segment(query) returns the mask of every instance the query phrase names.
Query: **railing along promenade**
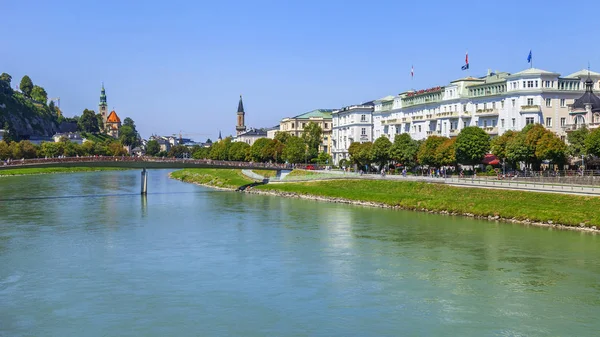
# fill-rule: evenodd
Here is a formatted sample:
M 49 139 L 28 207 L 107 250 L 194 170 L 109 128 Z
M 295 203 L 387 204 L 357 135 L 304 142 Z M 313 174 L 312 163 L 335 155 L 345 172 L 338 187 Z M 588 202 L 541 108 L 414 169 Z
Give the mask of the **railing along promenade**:
M 305 167 L 300 165 L 296 166 L 289 164 L 252 162 L 224 161 L 205 159 L 190 159 L 149 157 L 111 156 L 83 156 L 81 157 L 63 157 L 10 160 L 8 160 L 0 164 L 0 169 L 23 167 L 27 167 L 70 166 L 85 166 L 85 164 L 96 164 L 93 166 L 102 166 L 103 163 L 109 166 L 140 168 L 147 166 L 152 168 L 154 164 L 161 164 L 156 166 L 168 168 L 192 167 L 223 168 L 239 168 L 260 169 L 279 170 L 292 169 L 295 167 Z

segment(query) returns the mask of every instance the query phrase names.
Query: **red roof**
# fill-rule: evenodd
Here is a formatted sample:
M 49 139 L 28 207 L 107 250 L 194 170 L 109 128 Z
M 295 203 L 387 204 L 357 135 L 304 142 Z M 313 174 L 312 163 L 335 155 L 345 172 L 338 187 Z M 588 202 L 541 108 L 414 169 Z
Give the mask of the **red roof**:
M 107 118 L 107 123 L 121 123 L 121 121 L 120 119 L 114 110 L 113 109 Z

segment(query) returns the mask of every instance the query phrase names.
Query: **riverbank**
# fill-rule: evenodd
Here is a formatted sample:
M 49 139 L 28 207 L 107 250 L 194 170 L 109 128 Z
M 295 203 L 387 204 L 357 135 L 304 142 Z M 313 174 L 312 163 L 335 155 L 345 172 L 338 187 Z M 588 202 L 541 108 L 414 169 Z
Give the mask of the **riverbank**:
M 255 181 L 243 175 L 240 170 L 230 169 L 184 169 L 169 173 L 170 178 L 207 187 L 216 188 L 226 190 L 236 190 L 238 187 L 249 184 Z
M 410 210 L 457 216 L 462 216 L 530 225 L 599 232 L 600 222 L 600 198 L 508 190 L 496 190 L 480 188 L 456 187 L 433 183 L 383 180 L 337 180 L 306 182 L 292 182 L 263 185 L 247 189 L 245 193 L 250 193 L 299 198 L 383 208 Z M 228 173 L 220 172 L 228 170 L 214 170 L 196 169 L 198 177 L 183 173 L 188 170 L 177 171 L 178 175 L 185 174 L 186 179 L 181 181 L 192 182 L 211 187 L 226 187 L 230 189 L 253 182 L 234 170 Z M 243 177 L 243 180 L 229 180 L 230 186 L 219 182 L 227 177 Z
M 48 167 L 46 168 L 42 167 L 40 168 L 18 168 L 12 169 L 0 170 L 0 177 L 5 176 L 35 175 L 42 174 L 68 173 L 87 172 L 110 171 L 114 171 L 127 170 L 126 168 L 110 167 Z

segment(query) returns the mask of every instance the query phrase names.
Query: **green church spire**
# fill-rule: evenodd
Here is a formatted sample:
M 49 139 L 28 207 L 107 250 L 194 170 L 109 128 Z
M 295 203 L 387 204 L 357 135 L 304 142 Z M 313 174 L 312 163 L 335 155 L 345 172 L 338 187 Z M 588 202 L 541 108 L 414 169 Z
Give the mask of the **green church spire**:
M 101 93 L 100 98 L 100 104 L 98 105 L 105 106 L 107 105 L 107 101 L 105 91 L 104 84 L 102 83 Z

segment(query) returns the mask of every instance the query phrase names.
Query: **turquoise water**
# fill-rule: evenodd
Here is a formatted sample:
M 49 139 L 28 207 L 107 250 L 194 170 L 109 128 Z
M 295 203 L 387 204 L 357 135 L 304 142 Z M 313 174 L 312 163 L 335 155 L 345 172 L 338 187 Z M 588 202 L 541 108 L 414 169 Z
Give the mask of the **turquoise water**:
M 600 336 L 600 244 L 598 236 L 444 216 L 216 191 L 168 179 L 166 170 L 150 172 L 148 198 L 139 196 L 139 171 L 62 174 L 0 178 L 0 336 L 441 336 Z

